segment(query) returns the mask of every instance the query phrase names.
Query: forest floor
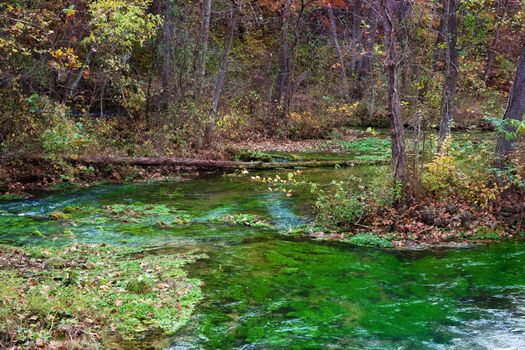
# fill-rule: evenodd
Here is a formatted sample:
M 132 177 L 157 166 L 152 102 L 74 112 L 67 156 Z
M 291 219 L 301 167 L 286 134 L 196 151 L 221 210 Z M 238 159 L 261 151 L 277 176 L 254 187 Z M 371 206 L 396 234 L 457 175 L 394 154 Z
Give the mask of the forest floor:
M 521 240 L 525 239 L 525 203 L 514 196 L 509 196 L 499 202 L 499 207 L 491 210 L 476 208 L 459 198 L 455 200 L 440 201 L 429 198 L 424 199 L 403 210 L 392 208 L 383 207 L 367 213 L 361 222 L 346 228 L 334 229 L 312 225 L 294 229 L 289 231 L 288 235 L 315 239 L 325 241 L 333 241 L 346 242 L 361 246 L 368 246 L 384 248 L 409 249 L 422 249 L 440 247 L 465 247 L 505 240 L 516 239 Z

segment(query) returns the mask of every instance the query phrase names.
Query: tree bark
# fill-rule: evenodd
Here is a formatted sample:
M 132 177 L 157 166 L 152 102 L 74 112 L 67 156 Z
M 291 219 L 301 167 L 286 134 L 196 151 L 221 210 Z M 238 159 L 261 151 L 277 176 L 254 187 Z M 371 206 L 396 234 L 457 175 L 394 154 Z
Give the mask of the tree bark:
M 513 121 L 521 121 L 525 112 L 525 42 L 524 42 L 513 85 L 509 96 L 507 108 L 503 120 L 507 122 Z M 514 151 L 515 138 L 508 139 L 505 135 L 500 135 L 496 148 L 496 158 L 499 166 L 501 167 L 505 165 L 505 160 L 508 156 L 508 155 Z M 511 124 L 506 126 L 508 132 L 514 133 L 516 130 Z
M 438 9 L 438 15 L 440 19 L 440 23 L 439 25 L 438 32 L 434 46 L 432 58 L 432 72 L 436 72 L 438 69 L 439 63 L 442 59 L 442 51 L 441 45 L 444 41 L 445 43 L 445 39 L 446 21 L 447 23 L 446 14 L 444 9 L 445 5 L 444 4 L 445 0 L 439 2 L 443 2 L 443 6 Z
M 489 84 L 492 76 L 494 63 L 496 56 L 496 51 L 499 44 L 500 36 L 501 22 L 505 17 L 507 1 L 505 0 L 495 0 L 494 3 L 496 18 L 495 17 L 496 25 L 494 31 L 494 35 L 493 40 L 491 44 L 488 48 L 487 60 L 484 72 L 484 78 L 485 86 Z
M 173 5 L 172 0 L 165 0 L 164 6 L 164 11 L 163 34 L 162 39 L 163 43 L 162 50 L 162 60 L 161 77 L 163 96 L 163 100 L 162 104 L 166 109 L 168 104 L 172 90 L 171 83 L 173 80 L 171 76 L 172 70 L 172 50 L 174 33 L 172 13 L 172 7 Z
M 383 10 L 383 22 L 385 37 L 385 47 L 386 53 L 385 64 L 385 68 L 388 79 L 388 109 L 391 125 L 392 158 L 393 174 L 393 179 L 396 186 L 401 186 L 400 198 L 396 198 L 396 204 L 405 205 L 410 201 L 408 175 L 407 155 L 404 137 L 404 125 L 401 113 L 397 79 L 399 63 L 399 59 L 397 51 L 398 38 L 396 36 L 395 22 L 394 22 L 396 7 L 395 0 L 382 0 Z
M 228 67 L 230 53 L 237 25 L 237 21 L 239 10 L 239 4 L 234 0 L 233 0 L 229 23 L 226 38 L 224 50 L 214 88 L 212 99 L 212 106 L 210 118 L 205 131 L 204 139 L 205 145 L 210 145 L 213 137 L 213 130 L 215 125 L 221 94 L 225 79 L 225 75 Z
M 362 63 L 361 55 L 362 51 L 362 41 L 361 18 L 361 0 L 355 0 L 352 13 L 352 40 L 353 44 L 352 67 L 352 71 L 360 74 Z
M 280 64 L 279 69 L 278 77 L 277 88 L 275 99 L 275 104 L 278 105 L 281 103 L 288 81 L 290 77 L 290 65 L 289 34 L 289 25 L 291 14 L 291 0 L 286 0 L 283 6 L 282 13 L 282 23 L 280 37 L 281 44 L 280 48 L 279 59 Z
M 211 4 L 212 0 L 203 0 L 202 19 L 202 29 L 200 43 L 200 47 L 198 55 L 197 62 L 195 81 L 195 87 L 194 96 L 196 101 L 198 102 L 200 98 L 202 91 L 202 87 L 205 76 L 206 66 L 206 62 L 208 47 L 209 36 L 209 32 L 211 17 Z
M 351 98 L 348 84 L 348 80 L 346 71 L 346 67 L 342 51 L 338 41 L 337 28 L 333 11 L 331 3 L 327 3 L 327 11 L 328 11 L 331 28 L 331 31 L 335 48 L 337 53 L 340 73 L 341 75 L 343 91 L 346 102 L 349 103 L 351 102 Z
M 399 34 L 398 34 L 400 45 L 400 65 L 399 69 L 400 73 L 399 75 L 400 85 L 400 94 L 406 96 L 408 92 L 409 82 L 412 78 L 410 66 L 413 59 L 410 52 L 410 34 L 409 21 L 407 21 L 412 9 L 412 5 L 411 1 L 401 1 L 399 8 Z
M 91 46 L 87 54 L 82 67 L 77 74 L 75 78 L 68 87 L 67 89 L 67 93 L 66 94 L 67 98 L 71 98 L 75 96 L 76 92 L 81 81 L 84 73 L 89 66 L 92 56 L 96 50 L 95 50 L 94 46 Z
M 370 73 L 371 66 L 375 55 L 375 50 L 377 31 L 377 5 L 375 1 L 371 1 L 368 16 L 369 30 L 367 34 L 365 42 L 366 46 L 365 48 L 366 52 L 363 59 L 361 76 L 364 78 Z
M 457 0 L 445 0 L 445 37 L 447 45 L 446 50 L 445 77 L 445 84 L 442 99 L 441 121 L 440 123 L 439 138 L 438 153 L 442 150 L 443 144 L 446 138 L 450 133 L 451 123 L 454 119 L 454 102 L 456 94 L 457 86 L 458 51 L 457 50 L 457 23 L 456 18 L 457 4 Z

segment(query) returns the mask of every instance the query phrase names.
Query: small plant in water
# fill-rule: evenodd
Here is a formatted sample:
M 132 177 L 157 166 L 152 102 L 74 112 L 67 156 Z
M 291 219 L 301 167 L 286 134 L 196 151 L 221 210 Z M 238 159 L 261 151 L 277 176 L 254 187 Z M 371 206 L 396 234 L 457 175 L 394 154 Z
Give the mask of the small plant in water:
M 380 247 L 383 248 L 392 248 L 394 247 L 393 243 L 389 240 L 376 235 L 372 233 L 360 233 L 350 238 L 350 243 L 360 246 Z
M 257 215 L 249 214 L 234 214 L 232 215 L 226 215 L 222 217 L 214 219 L 213 221 L 226 224 L 235 225 L 241 225 L 253 227 L 268 228 L 273 227 L 269 220 L 266 220 Z

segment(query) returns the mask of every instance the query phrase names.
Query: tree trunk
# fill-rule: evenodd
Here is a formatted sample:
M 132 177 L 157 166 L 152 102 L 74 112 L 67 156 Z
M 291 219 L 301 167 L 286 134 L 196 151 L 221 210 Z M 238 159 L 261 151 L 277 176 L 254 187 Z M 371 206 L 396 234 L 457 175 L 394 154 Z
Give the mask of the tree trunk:
M 352 65 L 354 68 L 356 73 L 359 74 L 362 66 L 362 60 L 361 56 L 363 48 L 362 46 L 361 13 L 361 0 L 355 0 L 353 9 L 352 14 L 352 40 L 354 44 L 354 48 L 353 61 Z
M 163 99 L 162 103 L 165 109 L 168 104 L 172 90 L 171 86 L 172 78 L 172 49 L 174 33 L 172 13 L 172 7 L 173 5 L 172 0 L 166 0 L 164 4 L 165 8 L 164 9 L 163 34 L 162 41 L 163 39 L 162 54 L 162 63 L 161 78 L 163 93 Z
M 525 42 L 524 42 L 514 81 L 509 97 L 507 108 L 503 120 L 507 122 L 513 121 L 521 121 L 525 112 Z M 496 148 L 496 156 L 498 164 L 501 168 L 505 164 L 505 160 L 514 149 L 515 138 L 508 138 L 504 135 L 500 135 Z M 506 126 L 508 132 L 514 133 L 516 128 L 511 125 Z
M 377 5 L 375 1 L 372 1 L 370 5 L 368 17 L 369 29 L 365 43 L 367 44 L 365 48 L 366 52 L 363 59 L 361 76 L 364 78 L 370 73 L 369 71 L 371 68 L 372 62 L 374 58 L 377 32 Z
M 307 161 L 281 162 L 267 162 L 257 161 L 251 162 L 220 160 L 213 160 L 189 158 L 165 157 L 150 157 L 100 156 L 88 156 L 72 157 L 64 156 L 62 160 L 73 163 L 100 165 L 130 165 L 147 167 L 164 166 L 168 166 L 206 170 L 223 170 L 246 169 L 282 169 L 323 167 L 346 166 L 377 164 L 384 164 L 388 161 L 384 159 L 364 160 L 329 160 Z M 39 162 L 46 161 L 45 157 L 41 156 L 29 156 L 22 159 L 27 162 Z M 20 156 L 16 158 L 12 157 L 0 157 L 0 162 L 5 162 L 15 160 L 21 160 Z
M 201 95 L 203 82 L 205 77 L 206 63 L 207 54 L 209 37 L 209 32 L 211 17 L 211 4 L 212 0 L 203 0 L 202 18 L 203 22 L 200 43 L 200 47 L 198 55 L 196 71 L 195 80 L 195 87 L 194 96 L 196 101 L 198 102 Z
M 377 37 L 378 17 L 379 8 L 377 0 L 373 0 L 369 3 L 368 10 L 368 20 L 369 28 L 367 33 L 366 31 L 365 42 L 365 54 L 362 61 L 362 66 L 359 75 L 358 84 L 359 94 L 354 94 L 354 98 L 361 99 L 363 96 L 363 91 L 366 90 L 367 86 L 371 89 L 371 94 L 369 108 L 369 114 L 370 120 L 372 120 L 375 106 L 375 84 L 373 75 L 373 62 L 375 58 L 375 49 Z M 368 78 L 368 85 L 366 84 Z
M 94 46 L 91 46 L 87 54 L 82 67 L 77 74 L 75 78 L 70 84 L 67 89 L 67 93 L 66 94 L 67 98 L 71 98 L 75 96 L 76 92 L 86 70 L 88 68 L 91 61 L 92 56 L 95 51 L 95 50 Z
M 483 78 L 486 86 L 488 86 L 490 82 L 492 76 L 493 68 L 496 56 L 496 51 L 499 44 L 500 36 L 501 21 L 504 19 L 506 11 L 506 0 L 495 0 L 494 3 L 496 18 L 495 17 L 496 25 L 494 31 L 494 35 L 493 40 L 491 44 L 488 48 L 487 60 L 484 72 L 484 76 Z
M 395 0 L 382 0 L 386 55 L 385 64 L 386 73 L 388 78 L 388 109 L 391 125 L 392 158 L 393 172 L 393 177 L 395 186 L 401 186 L 400 198 L 396 198 L 397 203 L 403 205 L 408 203 L 410 199 L 409 192 L 407 155 L 404 138 L 404 125 L 400 108 L 400 97 L 398 91 L 398 85 L 397 78 L 399 63 L 399 59 L 396 48 L 397 44 L 396 32 L 394 19 L 395 15 L 396 4 Z
M 339 64 L 339 68 L 341 76 L 342 82 L 343 92 L 347 103 L 350 103 L 351 99 L 349 89 L 345 63 L 342 51 L 338 41 L 337 30 L 334 13 L 333 12 L 332 6 L 329 2 L 327 6 L 331 28 L 332 35 L 338 58 Z
M 288 39 L 289 31 L 289 25 L 291 14 L 291 0 L 286 0 L 282 10 L 282 22 L 280 38 L 281 44 L 280 49 L 279 60 L 280 62 L 276 94 L 275 99 L 275 104 L 278 105 L 281 103 L 290 75 L 290 62 L 289 37 Z
M 441 6 L 438 10 L 438 15 L 440 19 L 440 23 L 439 25 L 438 32 L 434 46 L 432 58 L 432 72 L 437 72 L 439 63 L 442 59 L 442 50 L 441 45 L 445 40 L 445 36 L 446 24 L 447 22 L 445 8 L 444 10 L 445 5 L 443 3 L 443 9 Z M 443 0 L 444 3 L 447 0 Z
M 218 109 L 226 72 L 228 67 L 229 57 L 237 25 L 237 21 L 239 10 L 239 6 L 236 1 L 232 1 L 232 6 L 225 44 L 223 55 L 216 80 L 212 97 L 212 106 L 210 118 L 205 131 L 204 141 L 206 145 L 210 145 L 213 137 L 213 130 L 215 125 Z
M 457 85 L 458 54 L 456 45 L 457 43 L 457 23 L 456 18 L 457 0 L 445 0 L 445 36 L 447 45 L 446 50 L 445 77 L 445 84 L 442 99 L 442 106 L 440 127 L 439 134 L 439 139 L 438 152 L 441 152 L 443 144 L 446 138 L 450 133 L 451 123 L 454 119 L 454 101 L 456 93 Z
M 408 95 L 409 81 L 412 79 L 410 70 L 411 64 L 413 61 L 410 51 L 410 42 L 409 23 L 407 19 L 411 11 L 412 6 L 410 1 L 401 1 L 399 8 L 399 37 L 398 41 L 400 42 L 400 65 L 399 69 L 400 73 L 399 76 L 400 84 L 400 94 L 404 96 Z

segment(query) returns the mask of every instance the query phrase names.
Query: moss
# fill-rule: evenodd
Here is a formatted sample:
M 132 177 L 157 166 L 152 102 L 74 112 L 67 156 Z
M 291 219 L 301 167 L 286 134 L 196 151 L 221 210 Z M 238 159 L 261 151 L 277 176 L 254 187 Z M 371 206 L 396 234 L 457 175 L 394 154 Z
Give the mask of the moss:
M 62 233 L 63 235 L 72 236 L 70 237 L 75 237 L 75 236 L 72 230 L 70 229 L 65 229 Z
M 482 226 L 483 227 L 479 227 L 476 231 L 469 239 L 474 240 L 489 240 L 493 241 L 502 239 L 502 235 L 499 233 L 495 231 Z
M 253 227 L 264 228 L 269 228 L 273 227 L 269 220 L 266 220 L 261 217 L 257 215 L 249 214 L 233 214 L 231 215 L 226 215 L 222 217 L 214 218 L 210 221 L 224 224 L 237 225 L 241 225 Z
M 188 278 L 182 268 L 200 256 L 172 253 L 144 254 L 130 248 L 119 248 L 102 245 L 75 245 L 64 248 L 12 248 L 0 246 L 0 257 L 7 262 L 8 269 L 0 270 L 0 294 L 3 300 L 0 304 L 0 334 L 9 338 L 12 346 L 25 346 L 34 347 L 36 339 L 40 339 L 47 344 L 52 341 L 61 342 L 69 336 L 68 329 L 77 329 L 76 335 L 97 333 L 101 336 L 90 340 L 101 347 L 119 340 L 133 341 L 142 337 L 145 332 L 172 334 L 188 322 L 190 316 L 201 297 L 200 281 Z
M 49 218 L 53 220 L 67 220 L 71 219 L 72 216 L 71 215 L 61 211 L 55 211 L 49 214 Z
M 387 159 L 390 158 L 390 140 L 386 138 L 370 137 L 365 138 L 351 141 L 342 141 L 338 140 L 334 141 L 328 141 L 327 144 L 335 144 L 343 148 L 349 152 L 353 153 L 359 156 L 365 157 L 366 160 L 375 159 L 370 157 L 375 157 Z
M 350 243 L 359 246 L 379 247 L 384 248 L 392 248 L 394 247 L 393 243 L 389 240 L 371 233 L 361 233 L 354 236 L 350 239 Z
M 32 235 L 38 237 L 42 237 L 42 238 L 46 237 L 43 233 L 38 230 L 36 230 L 32 232 Z
M 81 208 L 77 206 L 68 206 L 62 209 L 62 211 L 63 213 L 68 214 L 72 214 L 77 212 L 81 210 Z
M 11 201 L 24 199 L 28 198 L 28 195 L 20 193 L 3 193 L 5 194 L 0 194 L 0 201 Z
M 264 162 L 273 162 L 274 160 L 272 154 L 264 152 L 256 151 L 241 150 L 235 157 L 235 160 L 247 162 L 255 161 Z
M 153 282 L 150 278 L 141 276 L 137 278 L 130 279 L 126 287 L 126 290 L 132 293 L 139 294 L 146 294 L 151 291 L 152 285 L 153 287 Z

